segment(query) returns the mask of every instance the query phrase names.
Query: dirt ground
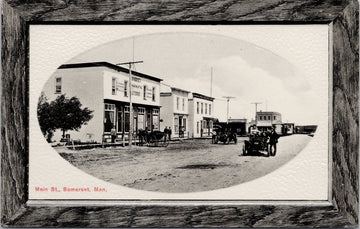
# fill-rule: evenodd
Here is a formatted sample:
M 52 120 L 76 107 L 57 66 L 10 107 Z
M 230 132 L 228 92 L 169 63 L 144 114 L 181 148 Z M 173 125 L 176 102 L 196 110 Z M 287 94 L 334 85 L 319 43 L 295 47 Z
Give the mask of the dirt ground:
M 221 143 L 215 145 L 211 143 L 211 139 L 203 139 L 185 140 L 181 142 L 171 142 L 168 147 L 157 147 L 133 146 L 131 149 L 127 147 L 101 148 L 86 150 L 71 150 L 64 148 L 55 148 L 60 154 L 65 159 L 75 166 L 89 174 L 108 182 L 138 189 L 143 190 L 167 192 L 191 192 L 212 190 L 231 186 L 255 179 L 275 170 L 296 156 L 312 138 L 306 135 L 291 135 L 293 136 L 280 137 L 278 145 L 278 151 L 276 157 L 265 157 L 265 154 L 259 153 L 255 155 L 242 156 L 243 141 L 248 138 L 238 138 L 238 144 L 234 144 L 224 145 Z

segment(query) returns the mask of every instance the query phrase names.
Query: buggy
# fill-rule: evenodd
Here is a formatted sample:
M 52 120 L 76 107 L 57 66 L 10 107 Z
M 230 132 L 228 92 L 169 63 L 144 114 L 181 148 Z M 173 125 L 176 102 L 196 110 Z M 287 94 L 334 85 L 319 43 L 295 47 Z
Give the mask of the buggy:
M 249 140 L 250 141 L 245 140 L 244 142 L 243 149 L 243 155 L 247 155 L 254 152 L 259 152 L 264 151 L 266 152 L 266 156 L 268 157 L 273 154 L 271 154 L 271 150 L 269 146 L 269 137 L 265 135 L 260 135 L 256 134 L 254 135 L 250 135 Z

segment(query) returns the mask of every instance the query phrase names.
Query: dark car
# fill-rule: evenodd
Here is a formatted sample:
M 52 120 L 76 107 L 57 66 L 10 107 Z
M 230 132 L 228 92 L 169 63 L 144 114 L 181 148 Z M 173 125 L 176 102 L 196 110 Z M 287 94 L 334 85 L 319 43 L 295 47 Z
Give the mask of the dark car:
M 266 152 L 266 156 L 270 156 L 269 137 L 265 135 L 260 135 L 256 134 L 254 135 L 250 135 L 249 140 L 250 141 L 245 140 L 244 142 L 243 151 L 243 155 L 247 155 L 256 152 Z

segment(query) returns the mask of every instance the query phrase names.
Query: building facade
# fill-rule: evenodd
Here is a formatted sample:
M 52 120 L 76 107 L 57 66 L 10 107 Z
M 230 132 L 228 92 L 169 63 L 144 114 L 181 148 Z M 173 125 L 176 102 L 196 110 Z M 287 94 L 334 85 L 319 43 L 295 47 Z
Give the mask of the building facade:
M 111 130 L 115 128 L 117 134 L 116 141 L 127 140 L 129 135 L 130 125 L 130 77 L 128 69 L 106 62 L 93 62 L 89 63 L 68 64 L 60 66 L 53 76 L 49 79 L 44 88 L 43 92 L 50 102 L 60 95 L 65 93 L 66 97 L 74 96 L 78 98 L 83 106 L 93 110 L 93 118 L 89 121 L 87 125 L 83 125 L 79 131 L 67 131 L 68 137 L 74 140 L 79 140 L 83 142 L 111 142 Z M 141 129 L 156 130 L 160 130 L 160 85 L 161 79 L 134 71 L 132 71 L 131 90 L 131 99 L 133 106 L 133 131 L 135 132 Z M 56 131 L 53 140 L 60 140 L 61 136 L 60 131 Z
M 213 121 L 214 123 L 213 112 L 214 106 L 213 104 L 214 98 L 197 93 L 190 93 L 189 98 L 189 137 L 204 137 L 211 136 L 213 128 Z
M 282 124 L 282 118 L 280 113 L 279 112 L 265 111 L 259 111 L 261 112 L 256 112 L 256 124 L 257 128 L 261 131 L 269 131 L 274 125 L 278 124 Z
M 173 87 L 162 86 L 162 91 L 160 94 L 160 98 L 161 110 L 160 114 L 161 124 L 161 130 L 164 131 L 165 127 L 169 128 L 170 126 L 172 133 L 172 138 L 185 138 L 189 137 L 188 123 L 189 117 L 189 108 L 188 103 L 189 91 L 188 91 Z

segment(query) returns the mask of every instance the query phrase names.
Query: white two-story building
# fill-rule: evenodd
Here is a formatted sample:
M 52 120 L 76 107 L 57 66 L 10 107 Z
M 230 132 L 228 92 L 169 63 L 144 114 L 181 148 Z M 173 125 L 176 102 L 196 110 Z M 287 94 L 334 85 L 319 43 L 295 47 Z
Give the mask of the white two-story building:
M 211 136 L 213 125 L 214 118 L 213 117 L 213 110 L 214 106 L 213 104 L 214 98 L 197 93 L 191 93 L 189 96 L 189 137 L 204 137 Z
M 170 127 L 172 132 L 172 137 L 177 138 L 177 137 L 181 138 L 185 138 L 189 137 L 188 123 L 189 117 L 188 98 L 190 92 L 185 90 L 173 87 L 170 87 L 162 85 L 161 89 L 160 98 L 161 110 L 160 115 L 161 121 L 161 130 L 163 130 Z
M 111 129 L 115 127 L 117 134 L 117 140 L 127 139 L 130 128 L 130 105 L 129 70 L 125 68 L 106 62 L 92 62 L 88 63 L 67 64 L 60 66 L 53 76 L 49 79 L 44 87 L 43 92 L 50 101 L 55 100 L 58 95 L 65 94 L 67 98 L 73 96 L 78 97 L 83 106 L 93 110 L 93 118 L 89 121 L 87 125 L 83 125 L 79 131 L 67 131 L 68 137 L 75 140 L 79 140 L 83 142 L 90 141 L 101 143 L 103 141 L 110 142 Z M 141 129 L 156 130 L 160 130 L 160 85 L 161 79 L 132 70 L 132 79 L 131 83 L 132 87 L 133 119 L 133 130 L 136 131 Z M 60 131 L 56 131 L 53 139 L 58 141 L 62 138 Z

